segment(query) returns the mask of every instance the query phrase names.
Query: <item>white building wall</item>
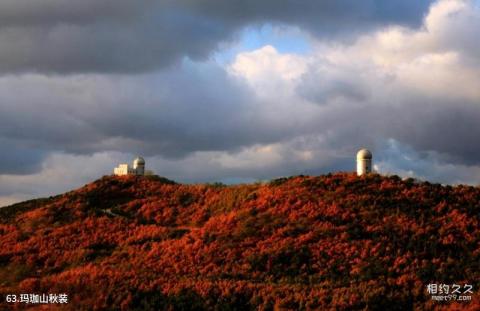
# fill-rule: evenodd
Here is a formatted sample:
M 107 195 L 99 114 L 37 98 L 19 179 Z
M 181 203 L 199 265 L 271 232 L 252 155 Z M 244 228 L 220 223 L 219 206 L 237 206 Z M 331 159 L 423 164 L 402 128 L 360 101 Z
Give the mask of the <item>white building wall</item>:
M 372 161 L 371 159 L 357 159 L 357 175 L 360 176 L 370 173 L 371 173 Z
M 128 164 L 120 164 L 118 167 L 114 168 L 114 174 L 118 176 L 129 175 L 127 174 L 131 173 L 131 169 Z
M 145 175 L 145 166 L 143 165 L 139 165 L 135 168 L 136 174 L 137 175 L 141 175 L 141 176 Z
M 141 175 L 141 176 L 145 175 L 145 165 L 142 164 L 132 167 L 127 164 L 120 164 L 118 167 L 114 168 L 114 175 L 118 176 L 131 175 Z

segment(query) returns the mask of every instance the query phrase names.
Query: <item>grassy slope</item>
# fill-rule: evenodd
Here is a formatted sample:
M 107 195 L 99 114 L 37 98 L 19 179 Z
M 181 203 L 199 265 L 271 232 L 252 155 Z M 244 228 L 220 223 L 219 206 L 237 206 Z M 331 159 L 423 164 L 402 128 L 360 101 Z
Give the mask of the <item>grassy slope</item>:
M 182 309 L 274 309 L 381 309 L 385 310 L 479 308 L 476 292 L 479 288 L 480 236 L 479 224 L 480 206 L 480 188 L 463 186 L 451 187 L 375 175 L 359 178 L 351 174 L 340 173 L 317 177 L 302 176 L 275 180 L 268 184 L 230 186 L 216 185 L 181 185 L 162 178 L 106 177 L 75 191 L 47 199 L 33 200 L 0 209 L 0 294 L 32 292 L 43 293 L 68 292 L 71 302 L 66 309 L 82 310 L 118 308 L 143 310 L 169 308 Z M 430 282 L 452 284 L 473 284 L 475 294 L 471 303 L 432 303 L 424 288 Z

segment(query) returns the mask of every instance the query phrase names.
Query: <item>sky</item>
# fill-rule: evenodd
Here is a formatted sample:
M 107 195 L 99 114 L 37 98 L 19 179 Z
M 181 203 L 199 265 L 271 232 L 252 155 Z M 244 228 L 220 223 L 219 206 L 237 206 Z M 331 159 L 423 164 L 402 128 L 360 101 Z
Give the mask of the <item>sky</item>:
M 339 171 L 354 171 L 356 150 L 365 147 L 373 152 L 375 170 L 382 174 L 394 174 L 448 184 L 480 184 L 480 34 L 480 2 L 475 0 L 298 0 L 175 0 L 83 0 L 1 0 L 0 5 L 0 207 L 27 199 L 62 193 L 112 173 L 113 167 L 141 155 L 146 159 L 147 167 L 159 175 L 185 183 L 212 182 L 243 183 L 301 174 L 316 175 Z

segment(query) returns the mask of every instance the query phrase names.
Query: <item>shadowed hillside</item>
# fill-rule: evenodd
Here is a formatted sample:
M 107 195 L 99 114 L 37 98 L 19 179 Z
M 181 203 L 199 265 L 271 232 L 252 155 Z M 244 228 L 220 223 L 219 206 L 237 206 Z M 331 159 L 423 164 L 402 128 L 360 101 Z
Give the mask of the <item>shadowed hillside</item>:
M 78 190 L 47 199 L 33 200 L 0 209 L 0 294 L 41 293 L 67 293 L 70 301 L 60 307 L 67 310 L 115 309 L 134 310 L 212 310 L 285 309 L 296 310 L 329 309 L 352 310 L 430 310 L 434 309 L 479 310 L 478 291 L 480 284 L 480 188 L 463 186 L 452 187 L 376 175 L 359 178 L 352 174 L 335 174 L 317 177 L 301 176 L 274 180 L 269 183 L 233 186 L 213 185 L 181 185 L 160 177 L 105 177 Z M 425 289 L 428 283 L 473 284 L 472 302 L 434 302 Z M 3 297 L 0 308 L 8 306 Z M 27 305 L 9 304 L 19 308 Z

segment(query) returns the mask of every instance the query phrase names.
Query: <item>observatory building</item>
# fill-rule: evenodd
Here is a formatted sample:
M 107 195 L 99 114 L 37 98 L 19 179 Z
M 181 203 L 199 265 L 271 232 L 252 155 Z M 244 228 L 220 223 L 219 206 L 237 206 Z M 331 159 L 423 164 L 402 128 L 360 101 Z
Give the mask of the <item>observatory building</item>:
M 362 150 L 359 150 L 356 156 L 357 170 L 357 175 L 360 176 L 370 173 L 371 173 L 372 167 L 372 154 L 369 150 L 365 149 L 360 149 Z
M 114 175 L 118 176 L 131 175 L 139 175 L 141 176 L 145 175 L 145 160 L 141 157 L 137 157 L 133 162 L 133 166 L 131 167 L 127 164 L 120 164 L 118 167 L 114 168 Z

